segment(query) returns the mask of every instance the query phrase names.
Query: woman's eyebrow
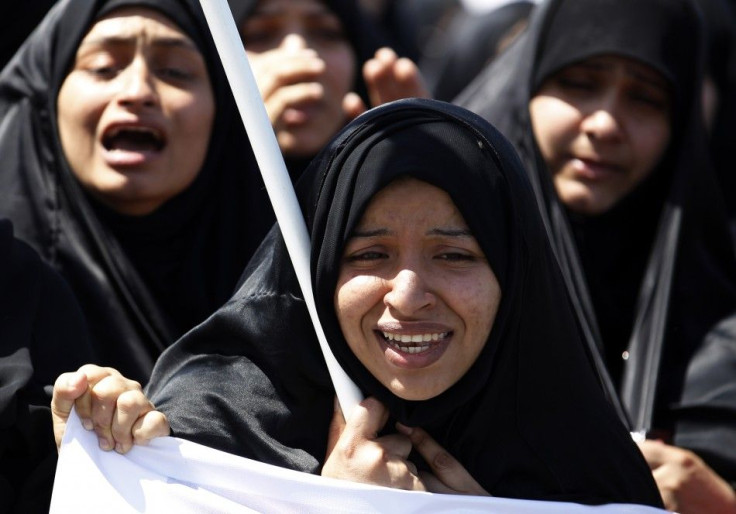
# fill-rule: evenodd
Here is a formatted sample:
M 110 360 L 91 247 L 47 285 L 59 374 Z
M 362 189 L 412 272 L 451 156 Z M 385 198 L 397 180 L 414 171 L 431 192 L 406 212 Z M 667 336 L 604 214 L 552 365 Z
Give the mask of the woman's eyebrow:
M 456 237 L 474 237 L 473 233 L 468 228 L 434 228 L 427 231 L 425 235 Z M 356 230 L 349 236 L 352 238 L 366 238 L 391 235 L 395 233 L 385 228 L 380 229 L 368 230 Z
M 122 46 L 134 44 L 137 40 L 137 36 L 101 36 L 99 37 L 86 40 L 80 44 L 80 48 L 90 46 Z M 158 37 L 153 39 L 152 46 L 162 47 L 181 48 L 198 51 L 196 45 L 192 42 L 185 38 L 177 37 Z
M 385 228 L 369 230 L 363 230 L 357 229 L 349 236 L 352 238 L 368 238 L 372 237 L 392 235 L 394 233 L 389 230 Z
M 474 237 L 472 233 L 469 229 L 465 228 L 435 228 L 430 230 L 425 234 L 430 235 L 436 235 L 454 237 Z
M 670 90 L 669 82 L 665 79 L 656 74 L 646 72 L 636 68 L 630 67 L 626 68 L 628 74 L 636 79 L 666 92 Z

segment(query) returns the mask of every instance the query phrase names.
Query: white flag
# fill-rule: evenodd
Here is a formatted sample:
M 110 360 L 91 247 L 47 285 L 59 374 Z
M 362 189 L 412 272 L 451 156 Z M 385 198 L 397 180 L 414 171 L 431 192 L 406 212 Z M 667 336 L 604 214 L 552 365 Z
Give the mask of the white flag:
M 435 513 L 479 512 L 498 514 L 665 514 L 662 510 L 644 506 L 618 504 L 592 507 L 569 503 L 520 500 L 404 491 L 326 478 L 273 466 L 219 451 L 194 443 L 171 437 L 157 438 L 149 446 L 135 446 L 126 456 L 100 450 L 95 433 L 84 430 L 76 414 L 72 412 L 65 434 L 57 468 L 50 512 L 54 514 L 65 513 L 244 513 Z

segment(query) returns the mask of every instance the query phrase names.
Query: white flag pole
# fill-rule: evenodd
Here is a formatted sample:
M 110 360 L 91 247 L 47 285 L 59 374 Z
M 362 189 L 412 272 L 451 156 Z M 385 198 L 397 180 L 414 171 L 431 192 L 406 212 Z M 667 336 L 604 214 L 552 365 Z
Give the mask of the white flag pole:
M 248 60 L 227 0 L 200 0 L 208 24 L 225 71 L 262 175 L 316 332 L 343 414 L 347 418 L 355 405 L 361 401 L 363 395 L 337 362 L 328 345 L 318 317 L 313 297 L 310 270 L 310 240 L 304 219 L 289 175 Z

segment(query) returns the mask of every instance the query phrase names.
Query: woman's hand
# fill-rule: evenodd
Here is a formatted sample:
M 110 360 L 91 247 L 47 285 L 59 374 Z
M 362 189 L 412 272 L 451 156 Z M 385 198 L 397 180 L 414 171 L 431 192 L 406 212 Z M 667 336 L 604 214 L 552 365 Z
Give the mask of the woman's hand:
M 691 451 L 668 445 L 660 441 L 647 440 L 638 444 L 652 471 L 666 508 L 681 514 L 707 513 L 714 514 L 736 513 L 736 494 L 730 485 L 720 477 L 699 457 Z
M 409 437 L 413 446 L 429 465 L 433 472 L 420 472 L 419 475 L 427 490 L 436 493 L 477 495 L 482 497 L 491 495 L 478 484 L 475 480 L 459 462 L 439 445 L 427 432 L 420 428 L 411 428 L 397 423 L 397 430 Z
M 98 438 L 100 448 L 104 450 L 113 449 L 119 453 L 126 453 L 135 444 L 146 444 L 155 437 L 170 435 L 170 427 L 164 414 L 155 410 L 153 404 L 146 398 L 139 383 L 125 378 L 113 368 L 106 368 L 93 365 L 84 365 L 76 372 L 65 373 L 59 376 L 55 382 L 51 405 L 54 433 L 58 450 L 73 406 L 86 430 L 94 430 Z
M 415 97 L 424 98 L 429 98 L 430 94 L 416 65 L 413 61 L 407 58 L 399 58 L 393 50 L 387 47 L 383 47 L 376 52 L 375 56 L 363 65 L 363 76 L 368 89 L 368 94 L 372 108 L 398 99 Z M 356 93 L 349 93 L 343 101 L 343 108 L 348 119 L 353 119 L 369 108 Z
M 337 402 L 328 439 L 328 454 L 321 475 L 347 480 L 401 489 L 460 494 L 488 495 L 465 469 L 423 430 L 399 425 L 396 427 L 401 433 L 378 437 L 378 433 L 388 420 L 388 411 L 376 398 L 367 398 L 358 405 L 346 423 Z M 432 473 L 418 473 L 416 466 L 407 459 L 413 447 L 421 454 L 432 469 Z
M 259 53 L 248 52 L 248 57 L 270 120 L 274 129 L 279 130 L 282 125 L 289 121 L 284 119 L 285 112 L 290 106 L 309 101 L 321 101 L 325 93 L 323 86 L 319 82 L 326 69 L 325 61 L 321 59 L 315 50 L 294 45 L 287 48 L 277 48 Z

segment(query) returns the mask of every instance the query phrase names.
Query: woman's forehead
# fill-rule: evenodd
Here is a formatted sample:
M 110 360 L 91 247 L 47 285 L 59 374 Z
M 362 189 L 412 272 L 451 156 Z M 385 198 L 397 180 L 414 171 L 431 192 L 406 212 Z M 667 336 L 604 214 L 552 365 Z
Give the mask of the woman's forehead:
M 161 44 L 166 44 L 176 46 L 186 46 L 197 49 L 191 39 L 177 24 L 160 12 L 153 9 L 142 7 L 123 7 L 106 14 L 96 21 L 79 46 L 104 43 L 121 43 L 133 42 L 143 36 L 156 41 Z
M 323 1 L 317 0 L 262 0 L 257 3 L 250 15 L 277 15 L 287 11 L 294 12 L 304 15 L 310 15 L 333 14 L 333 11 Z

